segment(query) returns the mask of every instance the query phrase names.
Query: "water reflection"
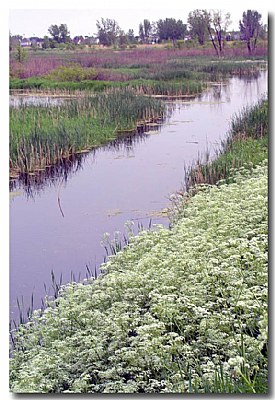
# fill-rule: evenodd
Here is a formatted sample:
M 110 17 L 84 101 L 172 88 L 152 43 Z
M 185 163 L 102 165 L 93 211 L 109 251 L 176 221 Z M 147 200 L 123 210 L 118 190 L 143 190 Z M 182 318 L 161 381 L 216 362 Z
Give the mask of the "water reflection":
M 57 164 L 46 168 L 45 170 L 38 171 L 32 174 L 28 174 L 22 173 L 18 178 L 10 180 L 10 192 L 23 190 L 27 198 L 33 198 L 51 186 L 58 187 L 61 182 L 66 184 L 69 179 L 83 169 L 86 161 L 88 159 L 89 163 L 93 163 L 96 157 L 97 152 L 105 152 L 110 150 L 114 153 L 123 153 L 127 159 L 133 156 L 135 146 L 145 141 L 149 138 L 147 133 L 152 131 L 156 132 L 160 129 L 161 125 L 160 123 L 156 124 L 150 124 L 140 127 L 134 132 L 126 134 L 120 133 L 117 139 L 111 141 L 105 145 L 98 148 L 93 149 L 88 152 L 77 153 L 68 158 L 64 159 Z M 172 106 L 170 110 L 172 113 Z

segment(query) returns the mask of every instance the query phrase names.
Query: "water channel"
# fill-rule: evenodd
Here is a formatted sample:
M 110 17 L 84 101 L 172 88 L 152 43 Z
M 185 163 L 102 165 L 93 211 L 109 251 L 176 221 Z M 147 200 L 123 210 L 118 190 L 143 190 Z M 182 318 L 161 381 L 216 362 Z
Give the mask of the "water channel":
M 124 137 L 94 151 L 77 157 L 68 164 L 59 167 L 47 175 L 32 182 L 14 182 L 10 197 L 10 318 L 18 320 L 17 298 L 28 306 L 33 295 L 33 308 L 40 308 L 42 297 L 51 285 L 51 270 L 58 280 L 62 275 L 62 283 L 70 282 L 72 275 L 84 278 L 87 271 L 86 264 L 92 271 L 102 263 L 106 253 L 100 242 L 105 232 L 125 232 L 125 221 L 134 221 L 136 229 L 138 225 L 148 226 L 150 220 L 153 224 L 160 223 L 168 227 L 169 222 L 162 210 L 170 205 L 169 196 L 181 188 L 184 182 L 184 167 L 190 165 L 201 154 L 205 154 L 207 149 L 212 156 L 229 129 L 231 117 L 245 106 L 256 103 L 267 91 L 267 72 L 262 71 L 257 79 L 232 78 L 226 83 L 211 86 L 205 93 L 190 101 L 178 101 L 166 105 L 170 108 L 170 116 L 158 129 L 148 127 L 149 131 Z

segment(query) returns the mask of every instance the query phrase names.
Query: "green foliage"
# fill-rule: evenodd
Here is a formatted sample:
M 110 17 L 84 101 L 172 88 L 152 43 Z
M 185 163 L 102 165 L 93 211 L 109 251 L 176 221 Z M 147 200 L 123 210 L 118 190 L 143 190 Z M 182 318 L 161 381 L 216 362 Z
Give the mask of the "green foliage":
M 57 43 L 66 43 L 70 42 L 70 33 L 66 24 L 60 24 L 59 26 L 57 25 L 51 25 L 48 30 L 48 31 L 52 37 L 52 40 Z
M 267 251 L 268 241 L 267 218 L 267 162 L 251 171 L 244 170 L 235 176 L 231 184 L 211 187 L 205 184 L 183 207 L 182 217 L 171 230 L 156 226 L 153 231 L 142 231 L 138 237 L 131 236 L 130 243 L 123 252 L 119 252 L 103 266 L 105 273 L 96 280 L 83 283 L 72 283 L 63 287 L 58 298 L 54 301 L 48 300 L 48 307 L 41 315 L 36 311 L 31 322 L 21 326 L 16 334 L 16 346 L 10 366 L 10 383 L 12 392 L 99 393 L 182 393 L 189 392 L 206 393 L 267 393 L 267 272 Z
M 97 79 L 98 73 L 96 69 L 94 68 L 84 68 L 77 64 L 72 64 L 74 65 L 66 66 L 59 66 L 48 75 L 47 78 L 53 81 L 64 82 L 79 82 L 87 80 L 93 80 Z
M 76 152 L 90 149 L 114 139 L 119 131 L 134 130 L 138 123 L 145 123 L 162 116 L 165 108 L 158 100 L 146 97 L 137 96 L 130 89 L 113 89 L 106 93 L 99 93 L 91 97 L 87 96 L 77 101 L 67 101 L 60 107 L 50 106 L 46 107 L 30 106 L 10 109 L 10 166 L 13 173 L 23 172 L 27 173 L 51 165 L 68 157 Z
M 190 27 L 190 32 L 193 38 L 197 38 L 198 41 L 200 45 L 204 45 L 205 42 L 208 34 L 207 28 L 209 24 L 210 18 L 210 16 L 207 10 L 197 9 L 188 14 L 188 19 L 187 21 Z
M 182 20 L 177 20 L 173 18 L 167 18 L 164 20 L 161 19 L 156 22 L 158 35 L 161 41 L 162 40 L 172 40 L 174 45 L 175 45 L 175 41 L 179 39 L 184 39 L 187 29 L 187 28 L 186 24 L 183 24 Z
M 97 20 L 96 24 L 98 32 L 97 34 L 100 44 L 107 46 L 113 46 L 117 44 L 119 34 L 120 34 L 121 30 L 116 20 L 105 18 L 107 19 L 101 18 L 101 22 Z

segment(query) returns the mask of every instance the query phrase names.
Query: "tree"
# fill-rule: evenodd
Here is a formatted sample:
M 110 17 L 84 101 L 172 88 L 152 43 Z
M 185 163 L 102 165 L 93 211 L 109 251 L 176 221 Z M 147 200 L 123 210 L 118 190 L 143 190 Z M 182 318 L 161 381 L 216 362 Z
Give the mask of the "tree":
M 52 40 L 56 42 L 57 43 L 67 43 L 71 41 L 70 36 L 70 32 L 69 32 L 66 24 L 61 24 L 60 26 L 56 25 L 51 25 L 48 30 L 48 31 L 52 37 Z
M 21 44 L 19 44 L 16 49 L 16 52 L 15 57 L 18 62 L 22 64 L 23 64 L 23 63 L 26 59 L 27 58 L 27 54 L 26 49 L 22 48 Z
M 127 40 L 129 44 L 134 44 L 136 43 L 136 39 L 135 36 L 134 31 L 133 29 L 129 29 L 126 35 L 127 36 Z
M 187 21 L 190 27 L 189 29 L 192 37 L 197 37 L 198 41 L 200 45 L 204 45 L 206 36 L 208 31 L 209 19 L 210 18 L 209 13 L 205 10 L 199 9 L 197 9 L 189 13 Z
M 148 19 L 144 19 L 142 23 L 139 24 L 139 35 L 142 42 L 148 43 L 152 28 L 150 21 Z
M 207 28 L 210 36 L 211 41 L 218 57 L 222 56 L 223 54 L 224 42 L 224 38 L 226 34 L 226 32 L 228 28 L 231 23 L 230 18 L 230 13 L 226 13 L 224 14 L 219 10 L 212 10 L 209 14 L 209 19 Z
M 97 21 L 96 25 L 98 30 L 97 36 L 99 40 L 99 43 L 104 45 L 107 46 L 111 46 L 116 44 L 118 37 L 120 34 L 121 30 L 118 24 L 115 20 L 111 19 L 105 19 L 101 18 L 101 22 L 97 20 Z
M 159 37 L 160 40 L 172 40 L 173 42 L 174 47 L 176 43 L 176 40 L 180 39 L 184 39 L 187 30 L 187 26 L 180 20 L 177 21 L 173 18 L 167 18 L 164 20 L 160 19 L 157 23 L 157 30 Z
M 122 30 L 120 30 L 118 37 L 118 41 L 119 47 L 124 48 L 126 48 L 128 44 L 128 38 L 124 31 Z
M 249 54 L 253 54 L 255 50 L 258 37 L 260 33 L 262 26 L 260 21 L 261 19 L 261 14 L 254 10 L 247 10 L 247 12 L 243 12 L 242 21 L 239 21 L 240 31 L 246 41 Z
M 42 46 L 43 49 L 47 49 L 50 48 L 50 40 L 48 36 L 44 36 Z
M 52 37 L 52 41 L 53 40 L 58 43 L 59 43 L 59 29 L 58 25 L 51 25 L 48 29 L 48 31 Z
M 69 43 L 71 40 L 69 34 L 70 36 L 70 32 L 69 32 L 66 24 L 61 24 L 59 27 L 60 42 L 63 43 Z

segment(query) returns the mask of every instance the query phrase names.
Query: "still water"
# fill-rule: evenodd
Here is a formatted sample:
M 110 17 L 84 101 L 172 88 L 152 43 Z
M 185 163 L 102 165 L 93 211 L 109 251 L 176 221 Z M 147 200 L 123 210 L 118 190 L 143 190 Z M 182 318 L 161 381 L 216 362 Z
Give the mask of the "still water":
M 75 157 L 75 159 L 31 183 L 15 182 L 10 198 L 10 318 L 18 320 L 17 298 L 28 306 L 33 295 L 34 308 L 40 308 L 42 298 L 51 285 L 51 270 L 58 281 L 61 276 L 63 284 L 70 281 L 73 273 L 78 280 L 79 274 L 84 278 L 87 270 L 86 264 L 92 271 L 102 263 L 106 252 L 100 243 L 105 232 L 109 232 L 112 238 L 115 231 L 125 232 L 125 221 L 133 221 L 136 227 L 141 224 L 145 227 L 151 222 L 169 225 L 169 221 L 161 211 L 170 206 L 169 195 L 183 187 L 185 166 L 189 165 L 208 150 L 212 156 L 230 127 L 229 120 L 245 106 L 256 103 L 267 91 L 267 72 L 262 72 L 257 79 L 242 79 L 235 77 L 229 80 L 227 84 L 214 85 L 202 95 L 191 101 L 178 101 L 167 105 L 170 110 L 170 116 L 158 129 L 148 127 L 149 131 L 125 137 L 90 153 Z

